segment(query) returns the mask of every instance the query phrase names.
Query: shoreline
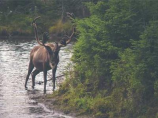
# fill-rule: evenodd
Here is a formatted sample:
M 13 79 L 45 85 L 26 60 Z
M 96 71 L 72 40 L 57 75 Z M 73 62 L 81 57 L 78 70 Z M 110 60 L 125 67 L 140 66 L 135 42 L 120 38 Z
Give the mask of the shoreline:
M 29 38 L 33 39 L 35 37 L 32 35 L 27 35 L 29 36 L 23 35 L 24 36 L 20 35 L 22 36 L 18 35 L 16 36 L 0 36 L 0 40 L 3 39 L 15 39 L 20 38 L 24 39 Z
M 56 99 L 52 97 L 49 97 L 47 96 L 51 94 L 44 94 L 46 95 L 33 96 L 30 98 L 36 101 L 38 105 L 39 103 L 42 104 L 48 109 L 53 112 L 54 111 L 63 115 L 65 115 L 69 116 L 73 118 L 95 118 L 93 116 L 87 115 L 77 115 L 77 114 L 75 111 L 74 113 L 70 112 L 63 111 L 60 107 L 63 107 L 57 104 L 55 104 Z

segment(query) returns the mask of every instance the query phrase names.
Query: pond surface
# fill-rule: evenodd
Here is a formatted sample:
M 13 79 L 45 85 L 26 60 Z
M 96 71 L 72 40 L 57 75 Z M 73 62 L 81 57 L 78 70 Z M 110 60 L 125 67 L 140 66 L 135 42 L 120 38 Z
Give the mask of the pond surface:
M 71 118 L 73 117 L 63 115 L 63 114 L 53 111 L 48 110 L 43 104 L 38 103 L 32 99 L 31 100 L 31 96 L 38 95 L 43 95 L 43 90 L 44 86 L 45 85 L 41 84 L 42 85 L 36 84 L 34 91 L 31 87 L 32 83 L 31 78 L 31 76 L 28 82 L 28 90 L 25 90 L 24 85 L 28 67 L 29 59 L 29 54 L 32 48 L 36 45 L 37 45 L 36 41 L 22 40 L 21 41 L 17 40 L 12 41 L 4 40 L 0 40 L 0 118 Z M 60 58 L 60 63 L 58 64 L 57 75 L 58 76 L 62 74 L 65 70 L 65 66 L 71 61 L 69 61 L 72 53 L 71 53 L 66 49 L 71 49 L 72 45 L 71 44 L 61 49 L 59 54 Z M 52 81 L 48 81 L 47 84 L 47 93 L 52 93 Z M 35 80 L 38 84 L 38 81 L 43 81 L 43 73 L 41 73 L 36 76 L 36 80 Z M 57 85 L 63 81 L 63 78 L 57 78 L 56 83 L 58 84 Z M 48 78 L 46 79 L 50 79 L 51 75 L 51 71 L 49 72 L 48 73 Z M 62 66 L 60 65 L 64 65 L 64 67 Z

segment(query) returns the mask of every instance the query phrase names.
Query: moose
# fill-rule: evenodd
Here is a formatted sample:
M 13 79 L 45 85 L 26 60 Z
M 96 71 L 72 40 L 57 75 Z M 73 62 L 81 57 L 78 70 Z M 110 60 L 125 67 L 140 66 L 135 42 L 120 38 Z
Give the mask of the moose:
M 30 54 L 30 58 L 28 70 L 28 73 L 26 77 L 25 85 L 25 89 L 27 89 L 27 84 L 30 74 L 32 75 L 32 87 L 34 90 L 35 83 L 35 79 L 36 75 L 43 71 L 44 79 L 44 90 L 46 93 L 47 76 L 47 71 L 52 69 L 52 74 L 53 88 L 53 92 L 55 89 L 55 80 L 56 80 L 55 76 L 57 68 L 57 66 L 59 62 L 59 54 L 60 48 L 65 46 L 70 43 L 75 31 L 75 29 L 73 26 L 72 30 L 72 34 L 69 36 L 65 36 L 67 37 L 63 39 L 59 42 L 49 43 L 45 43 L 48 41 L 49 37 L 47 33 L 45 33 L 43 34 L 43 38 L 42 43 L 39 39 L 37 29 L 36 20 L 40 18 L 40 17 L 41 16 L 37 17 L 33 20 L 32 25 L 34 27 L 35 37 L 36 40 L 39 45 L 34 47 L 31 51 Z M 35 70 L 33 72 L 33 70 L 35 66 Z

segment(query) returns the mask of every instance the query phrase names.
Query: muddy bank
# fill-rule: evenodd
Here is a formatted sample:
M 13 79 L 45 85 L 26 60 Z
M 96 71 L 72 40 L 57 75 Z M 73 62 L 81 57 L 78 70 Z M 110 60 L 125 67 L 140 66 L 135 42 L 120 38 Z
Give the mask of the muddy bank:
M 93 116 L 87 115 L 89 116 L 85 115 L 82 115 L 77 113 L 77 110 L 76 112 L 72 112 L 65 110 L 63 110 L 65 109 L 60 107 L 63 107 L 57 104 L 56 103 L 56 98 L 50 97 L 52 95 L 49 94 L 45 94 L 47 95 L 37 96 L 39 95 L 33 96 L 30 98 L 36 101 L 35 103 L 38 104 L 42 104 L 48 109 L 53 112 L 58 112 L 56 113 L 62 114 L 67 116 L 67 115 L 71 117 L 72 118 L 95 118 Z

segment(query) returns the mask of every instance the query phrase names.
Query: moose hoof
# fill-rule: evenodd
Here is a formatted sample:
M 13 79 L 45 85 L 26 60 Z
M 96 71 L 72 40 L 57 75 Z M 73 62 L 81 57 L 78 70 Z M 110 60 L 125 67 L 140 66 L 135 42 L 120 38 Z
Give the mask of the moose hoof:
M 27 90 L 28 89 L 25 85 L 25 90 Z
M 46 94 L 46 90 L 44 90 L 44 94 Z

